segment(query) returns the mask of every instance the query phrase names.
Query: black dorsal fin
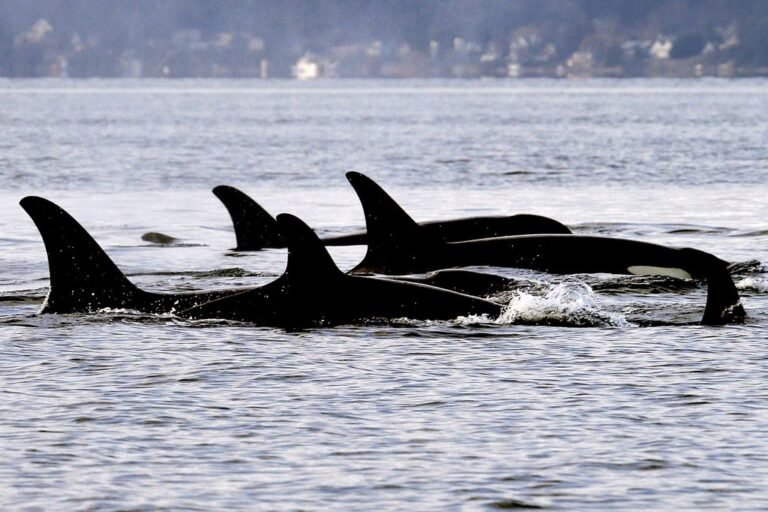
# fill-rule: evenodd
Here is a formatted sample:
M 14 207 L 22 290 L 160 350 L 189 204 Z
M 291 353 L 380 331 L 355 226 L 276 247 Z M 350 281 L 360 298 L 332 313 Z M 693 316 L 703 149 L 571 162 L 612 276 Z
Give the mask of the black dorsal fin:
M 213 192 L 227 209 L 232 220 L 235 232 L 237 245 L 236 250 L 247 251 L 281 247 L 285 246 L 279 231 L 276 220 L 262 207 L 249 196 L 236 188 L 224 185 L 214 187 Z
M 371 179 L 359 172 L 349 172 L 345 175 L 360 199 L 364 212 L 368 237 L 375 236 L 388 236 L 402 232 L 414 232 L 418 230 L 419 226 L 387 192 Z
M 40 231 L 48 257 L 50 276 L 50 291 L 41 312 L 46 313 L 64 313 L 94 311 L 105 308 L 132 308 L 143 292 L 131 283 L 97 243 L 74 218 L 57 205 L 41 197 L 29 196 L 20 200 L 20 205 L 30 216 Z
M 278 226 L 288 249 L 288 258 L 285 275 L 289 282 L 302 282 L 332 279 L 344 275 L 335 263 L 316 233 L 305 223 L 297 217 L 289 214 L 278 214 L 277 219 Z
M 438 238 L 429 236 L 379 185 L 369 178 L 359 172 L 349 172 L 345 175 L 360 199 L 364 212 L 366 224 L 368 249 L 363 261 L 354 268 L 352 272 L 400 273 L 401 269 L 411 273 L 425 243 L 442 243 Z

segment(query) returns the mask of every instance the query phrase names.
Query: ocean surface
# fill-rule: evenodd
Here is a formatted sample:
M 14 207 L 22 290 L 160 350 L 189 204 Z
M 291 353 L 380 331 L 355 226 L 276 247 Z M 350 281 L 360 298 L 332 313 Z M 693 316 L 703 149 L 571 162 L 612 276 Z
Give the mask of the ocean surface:
M 768 510 L 768 80 L 420 81 L 196 81 L 6 80 L 0 82 L 0 504 L 1 510 L 494 510 L 525 508 L 564 510 Z M 210 190 L 222 183 L 243 189 L 272 213 L 293 212 L 323 234 L 340 234 L 364 227 L 361 207 L 343 173 L 360 170 L 381 184 L 417 221 L 526 212 L 554 217 L 579 232 L 706 250 L 737 264 L 733 274 L 748 315 L 744 323 L 716 327 L 696 326 L 705 302 L 705 286 L 680 280 L 597 276 L 556 276 L 512 269 L 476 269 L 519 278 L 530 285 L 493 297 L 509 306 L 503 317 L 349 325 L 292 332 L 229 322 L 197 322 L 120 310 L 81 315 L 37 315 L 49 287 L 47 257 L 37 229 L 17 203 L 27 194 L 53 200 L 78 219 L 137 285 L 158 292 L 268 284 L 284 271 L 285 250 L 237 253 L 229 215 Z M 341 269 L 353 267 L 365 252 L 364 246 L 330 250 Z M 149 230 L 178 237 L 180 243 L 164 247 L 140 239 Z

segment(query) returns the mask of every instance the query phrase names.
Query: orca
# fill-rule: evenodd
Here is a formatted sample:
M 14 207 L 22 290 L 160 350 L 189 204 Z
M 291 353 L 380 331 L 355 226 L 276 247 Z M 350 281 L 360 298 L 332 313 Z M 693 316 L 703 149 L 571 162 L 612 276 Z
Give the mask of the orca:
M 93 312 L 106 309 L 128 309 L 151 314 L 176 313 L 189 318 L 217 318 L 239 320 L 276 327 L 295 328 L 370 320 L 374 318 L 449 319 L 464 315 L 484 314 L 497 317 L 504 306 L 483 299 L 427 285 L 386 279 L 346 275 L 339 270 L 314 232 L 297 218 L 289 215 L 278 215 L 278 225 L 288 243 L 289 254 L 286 272 L 275 281 L 261 287 L 185 293 L 156 293 L 142 290 L 130 282 L 98 244 L 73 217 L 54 203 L 40 197 L 28 196 L 19 202 L 41 232 L 48 257 L 50 274 L 50 290 L 39 313 L 74 313 Z M 222 301 L 229 296 L 233 301 Z
M 537 233 L 571 233 L 570 229 L 559 222 L 543 216 L 524 214 L 509 216 L 487 216 L 418 223 L 424 236 L 436 237 L 444 241 L 456 241 L 480 238 Z M 213 192 L 228 210 L 234 226 L 237 251 L 250 251 L 268 248 L 280 248 L 285 246 L 278 229 L 276 221 L 269 213 L 248 195 L 231 186 L 221 185 L 214 188 Z M 321 239 L 326 246 L 363 245 L 367 243 L 366 231 L 362 231 L 345 235 L 329 236 Z M 403 210 L 390 196 L 385 193 L 377 202 L 369 204 L 369 208 L 377 208 L 374 214 L 382 217 L 385 222 L 389 215 L 398 216 Z
M 80 224 L 61 208 L 46 199 L 31 196 L 22 199 L 21 204 L 40 230 L 48 256 L 51 279 L 49 292 L 40 313 L 75 313 L 124 308 L 149 313 L 175 313 L 191 318 L 226 318 L 289 328 L 352 322 L 366 319 L 402 317 L 442 319 L 471 314 L 499 315 L 503 306 L 479 298 L 421 284 L 343 274 L 335 265 L 317 236 L 301 221 L 288 215 L 281 215 L 278 220 L 289 245 L 289 263 L 285 274 L 274 282 L 262 287 L 183 293 L 155 293 L 142 290 L 132 284 Z M 438 267 L 486 264 L 492 266 L 514 266 L 558 273 L 580 273 L 605 272 L 621 274 L 644 273 L 669 274 L 708 279 L 707 303 L 702 323 L 715 325 L 742 318 L 745 314 L 726 263 L 712 255 L 693 249 L 678 249 L 628 240 L 566 235 L 528 235 L 524 236 L 446 243 L 431 254 L 421 246 L 415 258 L 405 259 L 412 272 Z M 433 274 L 423 279 L 436 279 Z
M 98 244 L 76 220 L 59 206 L 44 198 L 29 195 L 21 200 L 20 204 L 37 226 L 44 243 L 48 259 L 50 278 L 50 289 L 39 313 L 72 313 L 93 312 L 105 309 L 129 309 L 147 313 L 170 313 L 234 293 L 239 293 L 242 289 L 179 293 L 157 293 L 141 290 L 126 277 Z
M 511 290 L 519 286 L 519 282 L 515 279 L 499 275 L 453 268 L 449 269 L 432 271 L 423 276 L 416 276 L 398 275 L 393 278 L 403 281 L 414 282 L 451 290 L 470 295 L 481 297 L 492 295 Z M 384 275 L 380 277 L 394 277 Z
M 399 318 L 444 320 L 469 315 L 487 315 L 494 318 L 501 314 L 504 307 L 500 304 L 472 296 L 422 284 L 373 277 L 351 276 L 341 271 L 335 264 L 319 237 L 300 219 L 289 214 L 279 214 L 276 220 L 288 247 L 288 260 L 285 273 L 275 281 L 264 286 L 222 298 L 179 312 L 179 316 L 194 319 L 224 319 L 292 329 L 316 326 L 328 326 L 353 323 L 375 319 L 395 319 Z
M 221 185 L 214 188 L 213 192 L 226 207 L 232 219 L 236 236 L 236 251 L 246 251 L 285 247 L 285 243 L 279 232 L 277 220 L 248 195 L 231 186 Z M 518 215 L 510 217 L 480 217 L 418 224 L 427 232 L 426 236 L 432 236 L 438 231 L 443 234 L 439 239 L 472 238 L 475 232 L 489 236 L 499 233 L 554 232 L 571 233 L 567 227 L 554 220 L 533 215 Z M 425 276 L 398 276 L 399 280 L 431 285 L 471 295 L 486 296 L 514 287 L 514 280 L 493 274 L 453 269 L 434 271 Z M 325 246 L 346 245 L 366 245 L 366 232 L 359 233 L 321 238 Z M 377 205 L 377 214 L 383 219 L 390 215 L 396 218 L 401 215 L 407 215 L 398 204 L 382 191 L 383 196 Z M 371 201 L 368 208 L 373 208 Z
M 417 223 L 401 209 L 384 216 L 379 214 L 381 204 L 390 204 L 386 193 L 377 184 L 360 173 L 350 172 L 347 177 L 360 198 L 364 210 L 368 239 L 368 249 L 362 261 L 349 272 L 353 274 L 409 274 L 465 266 L 489 266 L 522 268 L 557 274 L 579 274 L 598 273 L 670 276 L 708 280 L 707 302 L 702 324 L 720 324 L 743 318 L 745 314 L 726 262 L 708 253 L 692 248 L 673 248 L 650 243 L 624 239 L 566 234 L 535 234 L 446 242 L 435 236 L 430 237 L 421 232 Z

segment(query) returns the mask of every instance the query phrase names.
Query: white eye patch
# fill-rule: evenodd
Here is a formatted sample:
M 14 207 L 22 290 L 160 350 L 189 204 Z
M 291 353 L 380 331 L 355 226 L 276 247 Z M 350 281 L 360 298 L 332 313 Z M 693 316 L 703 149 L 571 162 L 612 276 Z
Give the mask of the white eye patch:
M 631 274 L 638 275 L 667 276 L 682 279 L 692 279 L 692 276 L 687 272 L 681 268 L 648 266 L 629 266 L 627 269 Z

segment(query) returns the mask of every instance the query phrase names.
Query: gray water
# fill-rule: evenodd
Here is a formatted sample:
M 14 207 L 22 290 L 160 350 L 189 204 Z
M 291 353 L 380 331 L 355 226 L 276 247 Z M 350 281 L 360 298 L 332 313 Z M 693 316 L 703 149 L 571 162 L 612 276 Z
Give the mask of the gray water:
M 765 351 L 768 293 L 768 81 L 525 81 L 453 82 L 49 81 L 0 81 L 0 507 L 4 510 L 205 510 L 218 509 L 489 510 L 527 507 L 549 509 L 768 509 L 768 359 Z M 27 194 L 53 199 L 79 220 L 137 285 L 160 292 L 266 284 L 283 272 L 284 250 L 236 254 L 229 216 L 209 190 L 219 184 L 237 185 L 273 213 L 294 212 L 323 233 L 336 234 L 363 227 L 362 210 L 343 172 L 359 170 L 377 180 L 418 220 L 528 212 L 552 216 L 579 232 L 700 248 L 742 265 L 734 277 L 749 315 L 745 323 L 712 328 L 690 324 L 701 316 L 706 290 L 686 283 L 599 276 L 562 277 L 507 269 L 484 269 L 527 280 L 533 286 L 496 297 L 510 305 L 503 318 L 360 325 L 292 332 L 241 324 L 189 322 L 173 317 L 112 310 L 86 315 L 37 315 L 48 285 L 47 258 L 38 233 L 17 202 Z M 331 250 L 340 268 L 349 269 L 363 256 L 364 246 Z M 140 240 L 146 231 L 161 231 L 181 239 L 180 246 L 158 247 Z M 528 325 L 554 321 L 562 326 Z

